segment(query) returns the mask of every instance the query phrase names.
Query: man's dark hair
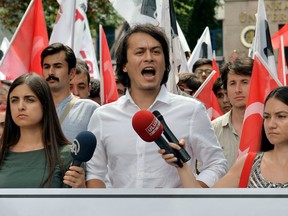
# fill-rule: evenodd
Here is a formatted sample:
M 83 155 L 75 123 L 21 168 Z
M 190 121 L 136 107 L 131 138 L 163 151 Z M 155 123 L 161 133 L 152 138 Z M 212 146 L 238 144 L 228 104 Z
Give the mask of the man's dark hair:
M 239 75 L 247 76 L 251 76 L 252 75 L 253 63 L 253 59 L 245 55 L 237 56 L 234 61 L 230 61 L 223 64 L 222 64 L 220 69 L 221 77 L 223 84 L 223 89 L 227 90 L 227 85 L 228 73 L 233 73 Z
M 77 58 L 76 61 L 76 74 L 78 74 L 78 75 L 82 73 L 83 74 L 87 77 L 87 78 L 88 86 L 90 82 L 90 78 L 89 69 L 87 63 L 81 59 Z
M 43 63 L 45 58 L 50 55 L 53 55 L 62 51 L 64 51 L 66 56 L 65 59 L 68 64 L 69 74 L 71 69 L 76 67 L 76 58 L 74 53 L 72 49 L 68 46 L 61 43 L 54 43 L 48 46 L 42 51 L 41 56 L 41 65 L 43 68 Z
M 100 80 L 96 79 L 92 78 L 94 79 L 91 79 L 90 84 L 91 82 L 91 90 L 89 95 L 89 99 L 90 98 L 100 97 Z
M 180 73 L 179 75 L 179 79 L 178 84 L 185 83 L 190 90 L 193 90 L 193 92 L 196 92 L 201 85 L 202 83 L 195 74 L 191 73 Z
M 215 96 L 217 96 L 217 92 L 223 87 L 223 83 L 221 77 L 218 77 L 214 83 L 213 82 L 213 86 L 212 89 Z
M 203 65 L 208 64 L 212 66 L 212 60 L 205 58 L 201 58 L 199 59 L 195 62 L 193 66 L 192 71 L 195 72 L 195 70 L 199 67 Z
M 144 33 L 149 35 L 158 41 L 159 41 L 162 47 L 164 55 L 165 61 L 165 68 L 166 68 L 161 84 L 165 84 L 167 82 L 170 70 L 169 46 L 168 40 L 164 31 L 159 27 L 155 26 L 151 24 L 139 24 L 128 30 L 127 32 L 121 39 L 116 50 L 115 56 L 116 58 L 116 74 L 120 82 L 126 87 L 130 87 L 131 83 L 130 84 L 130 79 L 127 72 L 126 74 L 123 70 L 123 69 L 127 62 L 127 57 L 128 41 L 131 36 L 132 35 L 136 33 Z

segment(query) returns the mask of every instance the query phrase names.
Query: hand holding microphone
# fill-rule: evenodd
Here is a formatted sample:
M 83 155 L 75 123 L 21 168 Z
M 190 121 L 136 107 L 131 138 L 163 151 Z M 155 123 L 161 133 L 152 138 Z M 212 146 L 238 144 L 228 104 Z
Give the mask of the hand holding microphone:
M 72 166 L 81 166 L 82 163 L 85 162 L 89 161 L 92 157 L 96 147 L 97 141 L 95 136 L 92 132 L 88 131 L 82 131 L 84 132 L 80 132 L 73 141 L 71 149 L 71 155 L 73 159 Z
M 157 111 L 153 111 L 154 116 L 160 121 L 163 127 L 164 133 L 165 136 L 168 141 L 177 144 L 179 144 L 179 142 L 178 140 L 172 132 L 166 123 L 163 116 L 162 116 L 160 112 L 156 110 Z M 177 158 L 180 158 L 183 163 L 184 161 L 184 163 L 190 160 L 191 158 L 190 156 L 185 149 L 181 147 L 180 150 L 176 150 L 176 154 Z
M 71 148 L 71 155 L 73 159 L 73 161 L 69 169 L 65 174 L 64 179 L 64 183 L 69 187 L 85 187 L 85 175 L 84 170 L 81 166 L 82 163 L 85 162 L 89 161 L 92 157 L 95 150 L 97 141 L 95 136 L 92 132 L 88 131 L 84 131 L 79 133 L 73 141 Z
M 165 153 L 170 154 L 170 153 L 174 154 L 177 159 L 179 159 L 175 162 L 179 167 L 183 167 L 183 165 L 180 159 L 177 155 L 176 150 L 172 148 L 171 147 L 162 136 L 163 129 L 162 125 L 158 119 L 150 112 L 145 110 L 141 110 L 134 115 L 132 121 L 132 125 L 134 129 L 137 133 L 144 141 L 148 142 L 152 142 L 154 141 L 161 149 L 165 149 Z

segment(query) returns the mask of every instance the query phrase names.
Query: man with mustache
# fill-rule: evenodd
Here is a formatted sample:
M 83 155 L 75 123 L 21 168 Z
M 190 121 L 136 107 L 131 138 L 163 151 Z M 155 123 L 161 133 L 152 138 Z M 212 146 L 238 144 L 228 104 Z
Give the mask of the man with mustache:
M 80 99 L 74 96 L 70 91 L 70 81 L 74 78 L 76 71 L 76 58 L 73 50 L 69 47 L 61 43 L 55 43 L 50 45 L 43 50 L 41 54 L 41 63 L 43 76 L 48 83 L 51 90 L 58 117 L 60 121 L 63 132 L 67 139 L 71 142 L 73 141 L 77 134 L 83 131 L 86 131 L 91 116 L 94 111 L 99 105 L 91 100 L 87 99 Z

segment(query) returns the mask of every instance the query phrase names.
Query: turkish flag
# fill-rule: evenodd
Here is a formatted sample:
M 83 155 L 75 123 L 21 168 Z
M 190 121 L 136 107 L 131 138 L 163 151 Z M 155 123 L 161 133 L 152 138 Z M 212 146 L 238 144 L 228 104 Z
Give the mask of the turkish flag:
M 213 77 L 214 83 L 216 80 L 220 75 L 220 71 L 217 63 L 216 58 L 215 50 L 213 50 L 213 54 L 212 65 L 212 69 L 216 71 L 216 73 Z
M 41 0 L 32 0 L 27 9 L 11 40 L 10 45 L 1 62 L 0 69 L 1 73 L 4 74 L 7 80 L 13 80 L 22 75 L 29 72 L 35 72 L 42 75 L 41 60 L 40 56 L 42 51 L 48 44 L 48 37 L 42 2 Z
M 100 46 L 101 44 L 100 51 L 101 55 L 100 56 L 100 68 L 101 88 L 100 92 L 101 96 L 101 104 L 103 105 L 117 100 L 118 98 L 117 86 L 116 85 L 114 70 L 113 70 L 111 58 L 109 48 L 106 37 L 105 33 L 101 25 L 100 26 Z
M 254 62 L 252 74 L 250 84 L 250 89 L 247 102 L 244 118 L 241 137 L 239 147 L 238 157 L 239 157 L 249 152 L 256 152 L 260 150 L 261 144 L 261 134 L 263 122 L 264 101 L 267 95 L 274 89 L 280 86 L 281 84 L 277 78 L 266 68 L 269 68 L 257 51 L 254 57 Z
M 287 58 L 288 40 L 288 23 L 286 23 L 281 29 L 271 36 L 272 45 L 275 50 L 278 49 L 278 67 L 277 71 L 279 79 L 283 84 L 284 85 L 286 85 L 287 77 L 287 62 L 288 56 Z M 286 49 L 286 54 L 285 52 Z
M 208 115 L 212 121 L 213 120 L 217 118 L 223 114 L 221 110 L 217 99 L 213 91 L 212 92 L 213 85 L 216 80 L 220 75 L 219 67 L 218 66 L 216 61 L 215 52 L 213 51 L 212 69 L 213 69 L 212 73 L 209 75 L 194 95 L 194 97 L 195 97 L 205 104 L 208 114 Z
M 288 46 L 288 21 L 281 29 L 271 36 L 272 45 L 274 49 L 279 49 L 281 45 L 280 42 L 280 37 L 283 36 L 284 40 L 284 46 Z
M 284 39 L 283 35 L 281 35 L 280 40 L 281 44 L 279 48 L 278 57 L 278 67 L 277 71 L 278 75 L 278 78 L 281 83 L 286 86 L 287 76 L 287 64 L 285 54 Z
M 222 115 L 222 112 L 220 108 L 219 104 L 215 95 L 212 90 L 213 84 L 217 78 L 218 76 L 217 72 L 214 69 L 212 72 L 205 80 L 193 96 L 200 100 L 202 102 L 203 102 L 206 107 L 208 114 L 208 115 L 212 121 L 213 120 L 218 117 Z

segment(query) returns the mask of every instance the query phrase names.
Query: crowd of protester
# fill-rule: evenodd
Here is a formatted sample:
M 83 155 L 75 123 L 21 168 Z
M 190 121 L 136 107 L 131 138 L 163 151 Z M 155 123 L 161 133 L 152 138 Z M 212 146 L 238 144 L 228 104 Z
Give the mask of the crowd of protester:
M 195 62 L 192 73 L 179 74 L 179 80 L 177 84 L 181 94 L 170 93 L 166 87 L 171 67 L 170 62 L 169 44 L 165 33 L 158 27 L 148 24 L 139 24 L 128 30 L 118 44 L 115 55 L 116 61 L 115 75 L 119 100 L 105 105 L 101 103 L 101 81 L 90 77 L 88 66 L 84 61 L 77 59 L 72 49 L 64 44 L 56 43 L 47 46 L 41 53 L 42 77 L 32 72 L 19 77 L 12 82 L 2 81 L 0 88 L 0 188 L 57 188 L 61 187 L 88 188 L 168 188 L 191 187 L 239 187 L 243 171 L 250 172 L 246 187 L 288 187 L 288 175 L 286 169 L 288 162 L 285 151 L 288 146 L 288 87 L 280 87 L 273 90 L 267 97 L 264 105 L 262 142 L 261 151 L 254 154 L 246 154 L 242 157 L 238 157 L 238 150 L 249 91 L 253 65 L 253 59 L 246 56 L 239 56 L 222 64 L 220 68 L 220 75 L 213 85 L 213 91 L 217 99 L 223 115 L 211 121 L 204 104 L 193 96 L 213 70 L 211 60 L 203 58 Z M 146 110 L 152 113 L 156 111 L 160 112 L 171 130 L 180 141 L 177 143 L 157 137 L 151 143 L 139 136 L 132 124 L 133 117 L 141 110 Z M 71 165 L 73 159 L 70 153 L 75 138 L 81 131 L 91 131 L 97 139 L 97 146 L 90 160 L 80 166 Z M 139 125 L 149 123 L 146 127 L 155 127 L 143 131 L 150 138 L 160 131 L 157 117 L 150 121 L 144 114 Z M 184 150 L 189 154 L 191 160 L 183 161 L 179 155 Z M 253 157 L 251 166 L 244 165 L 248 157 Z

